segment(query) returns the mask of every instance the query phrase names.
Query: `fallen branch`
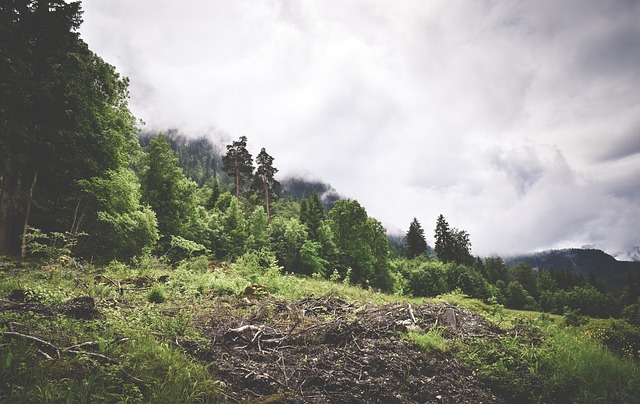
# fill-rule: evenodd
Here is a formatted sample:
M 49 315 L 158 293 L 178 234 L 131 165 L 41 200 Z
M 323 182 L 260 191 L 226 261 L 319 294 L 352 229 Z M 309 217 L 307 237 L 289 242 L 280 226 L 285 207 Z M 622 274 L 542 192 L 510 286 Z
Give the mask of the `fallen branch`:
M 67 351 L 71 351 L 80 348 L 90 347 L 93 348 L 97 347 L 99 343 L 96 341 L 89 341 L 87 342 L 81 343 L 70 346 L 61 350 Z
M 66 352 L 77 355 L 83 354 L 93 358 L 100 359 L 102 360 L 110 363 L 114 363 L 114 361 L 110 358 L 104 355 L 97 353 L 89 352 L 85 351 L 69 350 L 65 350 L 62 352 Z
M 48 359 L 53 359 L 50 354 L 41 349 L 46 349 L 54 353 L 57 358 L 61 360 L 61 353 L 68 353 L 76 355 L 83 354 L 98 359 L 112 363 L 114 362 L 112 359 L 102 354 L 90 352 L 83 350 L 78 350 L 78 348 L 91 347 L 97 347 L 99 342 L 92 341 L 76 344 L 66 348 L 60 348 L 49 342 L 34 336 L 11 331 L 8 331 L 3 334 L 9 338 L 25 340 L 36 343 L 40 347 L 39 351 Z
M 415 325 L 417 325 L 417 321 L 416 321 L 413 310 L 411 304 L 408 304 L 409 313 L 414 324 Z
M 18 339 L 22 339 L 34 342 L 42 348 L 48 348 L 54 352 L 59 359 L 61 357 L 59 348 L 49 342 L 33 336 L 16 332 L 8 331 L 4 335 L 9 338 Z
M 264 326 L 249 325 L 245 325 L 240 327 L 232 329 L 229 329 L 229 332 L 237 333 L 241 333 L 247 330 L 256 331 L 262 331 L 264 328 Z

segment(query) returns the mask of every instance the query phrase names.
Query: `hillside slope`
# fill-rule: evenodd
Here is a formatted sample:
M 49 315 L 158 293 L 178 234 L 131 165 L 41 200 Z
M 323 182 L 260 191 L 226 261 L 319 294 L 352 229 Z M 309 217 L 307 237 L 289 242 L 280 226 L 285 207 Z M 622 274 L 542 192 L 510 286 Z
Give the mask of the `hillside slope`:
M 592 275 L 596 278 L 601 280 L 610 286 L 617 288 L 623 288 L 630 275 L 640 276 L 640 262 L 619 261 L 610 255 L 600 250 L 594 249 L 563 249 L 559 250 L 550 250 L 531 254 L 514 256 L 505 258 L 505 262 L 510 266 L 520 263 L 524 263 L 536 268 L 551 270 L 569 269 L 577 275 L 581 275 L 586 279 Z
M 556 325 L 553 318 L 508 311 L 454 293 L 432 301 L 387 295 L 335 282 L 280 274 L 277 267 L 258 267 L 242 259 L 239 263 L 212 262 L 201 256 L 173 267 L 155 258 L 145 258 L 132 267 L 115 262 L 103 268 L 66 261 L 44 263 L 0 260 L 0 402 L 31 402 L 283 402 L 294 403 L 375 402 L 385 403 L 570 402 L 577 397 L 609 397 L 611 402 L 637 402 L 640 374 L 635 364 L 616 357 L 598 344 Z M 571 352 L 570 368 L 565 358 Z

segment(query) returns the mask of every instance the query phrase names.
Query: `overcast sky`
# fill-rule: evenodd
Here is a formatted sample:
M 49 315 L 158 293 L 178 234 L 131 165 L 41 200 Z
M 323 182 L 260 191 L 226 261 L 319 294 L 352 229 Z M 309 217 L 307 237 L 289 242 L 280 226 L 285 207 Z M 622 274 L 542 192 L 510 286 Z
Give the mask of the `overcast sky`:
M 131 79 L 131 109 L 150 129 L 174 127 L 195 135 L 205 134 L 224 145 L 244 134 L 255 157 L 262 146 L 273 156 L 281 177 L 300 173 L 330 183 L 342 194 L 357 200 L 392 232 L 405 232 L 414 216 L 421 222 L 431 246 L 437 214 L 443 214 L 451 226 L 469 231 L 474 255 L 505 254 L 554 248 L 592 246 L 626 259 L 640 242 L 640 2 L 600 0 L 477 1 L 437 0 L 364 0 L 342 1 L 312 0 L 85 0 L 81 35 L 93 50 Z

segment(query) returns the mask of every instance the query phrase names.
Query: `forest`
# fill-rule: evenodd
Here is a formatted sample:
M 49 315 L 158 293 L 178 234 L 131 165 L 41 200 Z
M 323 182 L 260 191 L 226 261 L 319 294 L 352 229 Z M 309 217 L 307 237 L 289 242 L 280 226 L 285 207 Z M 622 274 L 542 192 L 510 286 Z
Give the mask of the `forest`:
M 12 0 L 0 4 L 1 55 L 0 128 L 0 260 L 3 280 L 0 299 L 4 313 L 24 306 L 8 302 L 9 296 L 24 295 L 17 301 L 47 303 L 47 297 L 23 286 L 29 281 L 17 278 L 20 268 L 46 268 L 51 279 L 75 272 L 90 274 L 93 286 L 110 284 L 111 292 L 105 292 L 104 303 L 124 294 L 123 286 L 132 269 L 156 264 L 165 276 L 177 279 L 195 265 L 204 265 L 203 274 L 216 268 L 242 267 L 250 288 L 227 286 L 226 291 L 244 298 L 276 292 L 262 289 L 266 274 L 313 284 L 320 282 L 388 296 L 380 299 L 413 299 L 464 296 L 498 318 L 508 310 L 543 313 L 561 318 L 565 326 L 599 331 L 599 343 L 614 354 L 637 365 L 640 352 L 640 276 L 630 276 L 621 289 L 613 287 L 594 276 L 584 277 L 567 268 L 539 269 L 525 263 L 506 264 L 502 257 L 474 257 L 470 233 L 450 225 L 443 215 L 427 219 L 435 244 L 428 247 L 423 224 L 415 217 L 403 238 L 390 238 L 385 227 L 356 200 L 340 197 L 322 184 L 297 183 L 295 191 L 289 178 L 279 182 L 276 156 L 271 156 L 263 146 L 255 157 L 249 152 L 249 136 L 240 136 L 219 150 L 211 139 L 186 136 L 173 129 L 160 134 L 143 131 L 128 107 L 128 80 L 89 48 L 77 32 L 82 20 L 81 3 L 58 0 Z M 140 275 L 131 282 L 145 293 L 144 304 L 164 302 L 167 291 L 147 284 Z M 2 339 L 2 372 L 9 371 L 19 349 Z M 27 331 L 13 332 L 14 316 L 0 321 L 3 335 L 31 335 L 31 342 L 43 339 Z M 503 398 L 527 396 L 515 387 L 503 385 L 507 379 L 495 379 Z M 236 336 L 252 330 L 258 342 L 267 329 L 235 324 Z M 341 300 L 326 300 L 322 310 L 346 310 L 349 306 Z M 139 376 L 131 376 L 129 383 L 148 401 Z M 3 384 L 3 400 L 20 395 Z M 490 363 L 510 372 L 506 358 Z M 212 288 L 200 283 L 194 286 L 200 295 Z M 113 280 L 118 267 L 123 271 L 120 282 Z M 87 354 L 86 361 L 101 360 L 100 356 Z M 81 289 L 81 275 L 72 275 Z M 31 305 L 28 311 L 45 310 Z M 183 282 L 183 292 L 192 287 Z M 270 340 L 285 337 L 275 333 Z M 188 327 L 174 322 L 173 327 Z

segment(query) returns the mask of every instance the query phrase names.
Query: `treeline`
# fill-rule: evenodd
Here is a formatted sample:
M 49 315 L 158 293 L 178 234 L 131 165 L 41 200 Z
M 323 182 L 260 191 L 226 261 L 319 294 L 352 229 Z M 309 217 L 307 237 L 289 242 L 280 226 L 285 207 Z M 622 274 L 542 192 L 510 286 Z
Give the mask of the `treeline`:
M 593 276 L 585 278 L 566 268 L 552 270 L 538 269 L 524 263 L 508 266 L 501 257 L 475 258 L 471 255 L 470 235 L 465 231 L 450 227 L 441 214 L 436 222 L 435 235 L 435 255 L 429 255 L 423 229 L 416 218 L 411 223 L 403 244 L 390 248 L 397 253 L 392 262 L 395 273 L 397 292 L 417 296 L 432 297 L 458 289 L 471 297 L 514 309 L 541 311 L 549 313 L 569 315 L 577 319 L 581 315 L 602 318 L 624 318 L 634 325 L 640 325 L 640 277 L 630 275 L 623 289 L 612 288 Z
M 622 316 L 639 325 L 638 278 L 630 279 L 624 291 L 611 291 L 595 279 L 584 280 L 566 271 L 539 271 L 523 264 L 510 268 L 498 257 L 483 259 L 471 256 L 470 234 L 450 226 L 442 215 L 436 218 L 434 256 L 430 253 L 420 221 L 412 220 L 403 244 L 389 243 L 385 227 L 355 200 L 335 198 L 327 207 L 316 191 L 301 198 L 279 198 L 275 160 L 263 147 L 255 159 L 248 150 L 245 135 L 227 145 L 221 156 L 208 140 L 158 134 L 138 138 L 135 119 L 127 107 L 128 81 L 89 49 L 76 32 L 81 22 L 80 3 L 67 3 L 61 0 L 5 2 L 0 7 L 1 50 L 3 86 L 0 96 L 0 150 L 2 154 L 0 208 L 0 253 L 27 256 L 54 250 L 76 255 L 95 263 L 130 260 L 141 255 L 154 254 L 175 262 L 203 254 L 213 260 L 250 260 L 259 266 L 280 268 L 283 272 L 342 281 L 391 293 L 432 296 L 456 290 L 497 305 L 556 313 L 580 313 L 597 317 Z

